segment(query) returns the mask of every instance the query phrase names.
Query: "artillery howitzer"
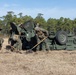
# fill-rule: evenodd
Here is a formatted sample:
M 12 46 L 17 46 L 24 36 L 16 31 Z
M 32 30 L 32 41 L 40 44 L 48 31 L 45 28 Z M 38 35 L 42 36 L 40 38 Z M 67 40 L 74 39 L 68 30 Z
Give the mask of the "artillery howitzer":
M 39 43 L 37 43 L 37 39 L 35 29 L 34 31 L 35 26 L 34 22 L 30 21 L 28 21 L 19 26 L 14 24 L 15 23 L 12 23 L 10 24 L 12 28 L 12 32 L 14 32 L 10 35 L 14 36 L 13 35 L 13 33 L 18 35 L 20 35 L 20 38 L 22 42 L 22 49 L 25 50 L 32 49 L 36 50 L 36 47 L 42 42 L 44 41 L 42 41 Z M 48 42 L 46 43 L 48 43 L 50 51 L 51 50 L 75 50 L 76 48 L 76 35 L 72 33 L 69 33 L 65 31 L 61 30 L 60 30 L 55 33 L 51 31 L 49 31 L 49 33 L 48 38 L 47 36 Z M 11 45 L 14 46 L 12 45 L 16 42 L 11 41 Z
M 34 23 L 32 21 L 28 21 L 23 24 L 21 25 L 15 25 L 14 23 L 10 23 L 10 25 L 12 29 L 10 33 L 11 33 L 11 35 L 9 39 L 9 42 L 11 42 L 11 46 L 13 46 L 15 42 L 13 39 L 14 34 L 19 35 L 22 42 L 22 48 L 23 50 L 27 50 L 31 48 L 37 43 L 36 36 L 34 29 Z M 35 51 L 35 48 L 34 49 Z

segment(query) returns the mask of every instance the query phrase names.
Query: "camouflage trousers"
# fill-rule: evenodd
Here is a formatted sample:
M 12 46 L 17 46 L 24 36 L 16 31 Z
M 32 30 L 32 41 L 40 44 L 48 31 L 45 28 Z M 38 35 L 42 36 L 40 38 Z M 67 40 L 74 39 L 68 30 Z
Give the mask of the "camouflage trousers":
M 13 39 L 15 42 L 13 46 L 15 50 L 22 50 L 22 42 L 20 38 L 18 37 L 14 37 L 14 39 Z
M 47 40 L 47 38 L 37 46 L 37 50 L 47 50 L 48 51 L 49 50 L 49 46 Z M 38 37 L 37 42 L 39 42 L 43 39 L 39 39 Z
M 22 50 L 22 43 L 20 42 L 16 42 L 13 46 L 15 49 L 16 50 Z

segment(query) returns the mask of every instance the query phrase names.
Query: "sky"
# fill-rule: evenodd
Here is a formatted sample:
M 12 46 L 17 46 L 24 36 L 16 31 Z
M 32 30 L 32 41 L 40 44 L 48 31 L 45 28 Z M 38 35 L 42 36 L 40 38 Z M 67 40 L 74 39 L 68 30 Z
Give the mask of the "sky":
M 14 13 L 14 14 L 18 15 L 16 14 L 23 13 L 23 17 L 24 15 L 28 15 L 29 17 L 29 15 L 33 17 L 34 19 L 36 17 L 38 13 L 42 13 L 44 18 L 46 19 L 46 20 L 50 18 L 54 18 L 59 19 L 61 17 L 67 18 L 74 19 L 76 18 L 76 0 L 0 0 L 0 17 L 1 17 L 7 14 L 8 11 L 13 11 Z

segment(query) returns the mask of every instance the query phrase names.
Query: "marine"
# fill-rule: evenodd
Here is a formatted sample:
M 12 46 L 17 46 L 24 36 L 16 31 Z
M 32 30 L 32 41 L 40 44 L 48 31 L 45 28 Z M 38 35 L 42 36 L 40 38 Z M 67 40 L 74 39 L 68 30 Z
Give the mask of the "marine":
M 37 50 L 47 50 L 48 51 L 49 50 L 49 46 L 48 46 L 47 38 L 48 38 L 48 31 L 40 27 L 39 27 L 39 24 L 37 23 L 36 27 L 35 26 L 36 36 L 37 36 L 37 41 L 38 43 L 41 42 L 40 44 L 37 46 Z M 41 42 L 42 41 L 42 42 Z
M 22 42 L 20 38 L 20 34 L 17 30 L 17 25 L 16 27 L 15 23 L 10 23 L 11 27 L 10 32 L 10 36 L 9 41 L 11 41 L 11 51 L 15 50 L 19 51 L 17 50 L 22 50 Z

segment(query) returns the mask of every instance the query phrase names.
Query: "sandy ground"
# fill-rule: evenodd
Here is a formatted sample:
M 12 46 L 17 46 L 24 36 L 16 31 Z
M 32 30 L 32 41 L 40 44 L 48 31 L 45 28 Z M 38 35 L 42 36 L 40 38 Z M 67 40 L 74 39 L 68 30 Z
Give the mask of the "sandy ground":
M 3 43 L 3 47 L 1 51 L 0 52 L 0 75 L 76 75 L 76 53 L 75 49 L 74 51 L 67 51 L 63 50 L 59 51 L 50 51 L 48 54 L 45 50 L 45 52 L 41 51 L 36 53 L 27 54 L 25 53 L 21 53 L 23 54 L 8 51 L 5 49 L 7 44 L 8 44 L 7 42 L 7 38 L 3 39 L 6 41 Z

